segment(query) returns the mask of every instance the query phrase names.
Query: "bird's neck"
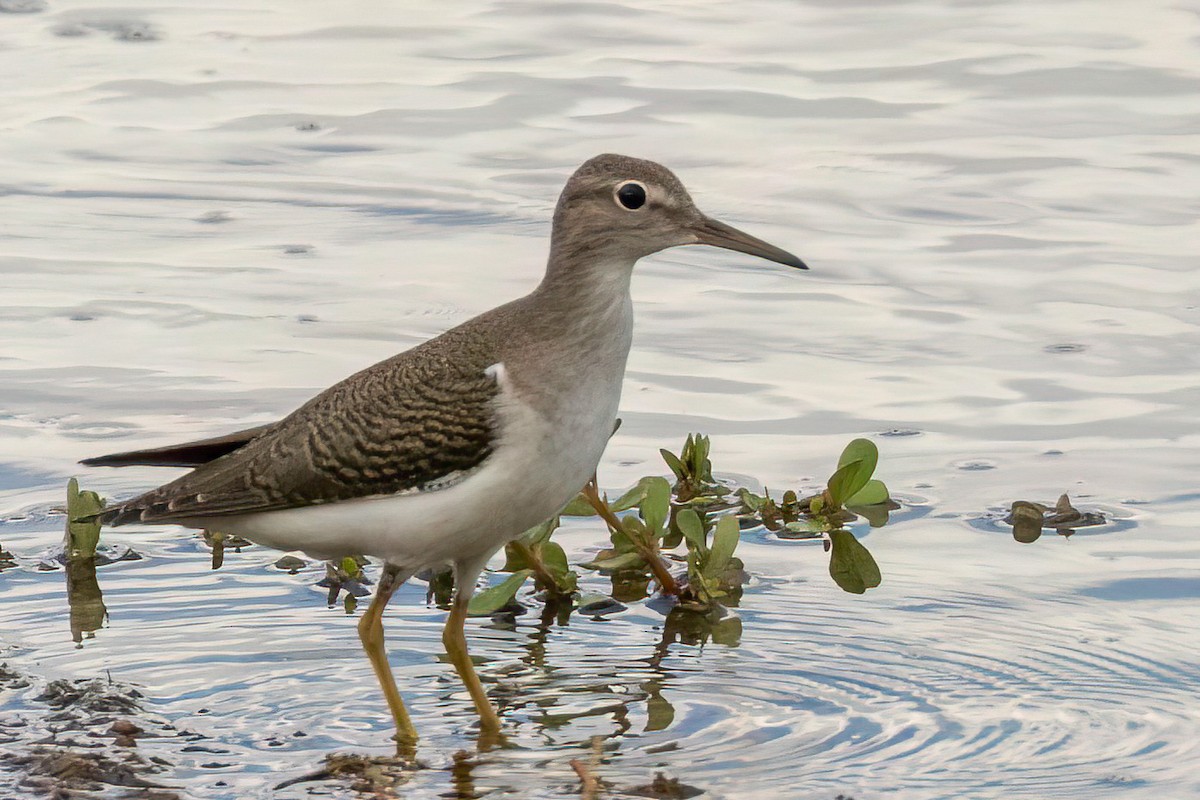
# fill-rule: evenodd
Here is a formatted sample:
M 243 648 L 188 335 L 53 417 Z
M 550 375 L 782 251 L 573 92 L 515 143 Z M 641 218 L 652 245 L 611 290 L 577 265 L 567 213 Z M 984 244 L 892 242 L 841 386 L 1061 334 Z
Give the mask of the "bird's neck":
M 626 307 L 630 302 L 630 285 L 635 259 L 616 255 L 602 250 L 570 251 L 563 248 L 553 247 L 545 275 L 535 292 L 541 298 L 543 306 L 569 316 L 588 318 L 595 315 L 606 316 L 616 309 Z

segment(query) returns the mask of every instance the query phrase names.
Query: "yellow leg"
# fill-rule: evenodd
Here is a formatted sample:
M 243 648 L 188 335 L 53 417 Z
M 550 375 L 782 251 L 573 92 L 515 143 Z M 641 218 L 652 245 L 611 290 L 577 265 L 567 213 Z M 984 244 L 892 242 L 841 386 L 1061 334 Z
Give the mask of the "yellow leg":
M 443 632 L 443 642 L 450 660 L 466 687 L 472 699 L 480 719 L 482 732 L 486 735 L 498 735 L 500 728 L 500 719 L 495 709 L 490 702 L 476 673 L 468 652 L 464 629 L 472 585 L 465 588 L 459 587 L 455 594 L 454 601 Z
M 397 729 L 396 739 L 402 743 L 415 743 L 418 737 L 395 683 L 384 644 L 384 631 L 382 623 L 382 614 L 393 593 L 404 581 L 399 568 L 386 563 L 374 596 L 368 608 L 358 623 L 358 630 L 361 642 L 374 670 L 386 699 Z

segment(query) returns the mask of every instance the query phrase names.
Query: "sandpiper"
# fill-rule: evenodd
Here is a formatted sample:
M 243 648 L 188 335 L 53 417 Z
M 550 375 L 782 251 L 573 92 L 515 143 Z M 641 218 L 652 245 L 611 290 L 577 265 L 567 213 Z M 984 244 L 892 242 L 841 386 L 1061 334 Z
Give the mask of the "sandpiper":
M 456 590 L 442 638 L 447 654 L 469 692 L 485 732 L 498 732 L 500 723 L 468 656 L 464 628 L 468 601 L 486 561 L 507 542 L 559 512 L 592 477 L 614 427 L 632 332 L 631 273 L 638 259 L 678 245 L 706 244 L 742 252 L 800 269 L 808 268 L 791 254 L 702 214 L 674 173 L 653 162 L 608 153 L 588 160 L 569 179 L 555 208 L 549 258 L 543 280 L 532 293 L 480 315 L 420 345 L 366 369 L 329 388 L 280 421 L 212 439 L 87 459 L 82 464 L 101 466 L 152 465 L 195 468 L 182 477 L 103 512 L 103 524 L 168 523 L 223 532 L 281 550 L 300 550 L 320 559 L 367 554 L 384 562 L 374 598 L 358 623 L 359 635 L 392 712 L 399 740 L 415 741 L 417 734 L 394 682 L 384 646 L 382 612 L 395 590 L 420 569 L 452 565 Z

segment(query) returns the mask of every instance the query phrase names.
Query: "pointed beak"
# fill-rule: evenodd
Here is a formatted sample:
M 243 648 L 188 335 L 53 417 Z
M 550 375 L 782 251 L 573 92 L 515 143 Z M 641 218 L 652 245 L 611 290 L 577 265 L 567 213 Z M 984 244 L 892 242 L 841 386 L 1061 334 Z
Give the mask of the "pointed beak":
M 699 243 L 736 251 L 759 257 L 795 268 L 807 270 L 807 265 L 797 257 L 781 249 L 719 221 L 703 216 L 700 221 L 693 229 Z

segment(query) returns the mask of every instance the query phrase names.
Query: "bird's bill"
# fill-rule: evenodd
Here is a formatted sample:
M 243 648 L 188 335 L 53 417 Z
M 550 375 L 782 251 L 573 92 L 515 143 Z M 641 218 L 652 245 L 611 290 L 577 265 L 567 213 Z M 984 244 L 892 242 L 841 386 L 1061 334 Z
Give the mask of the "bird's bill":
M 795 268 L 807 270 L 807 265 L 797 257 L 786 251 L 719 221 L 705 217 L 693 230 L 700 243 L 731 250 L 759 257 Z

